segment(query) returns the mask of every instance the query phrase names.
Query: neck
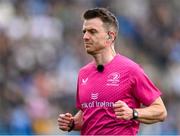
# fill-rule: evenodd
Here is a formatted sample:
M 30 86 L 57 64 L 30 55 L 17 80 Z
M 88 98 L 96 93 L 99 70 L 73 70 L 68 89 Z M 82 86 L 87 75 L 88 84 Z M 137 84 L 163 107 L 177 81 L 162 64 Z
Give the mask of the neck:
M 109 48 L 107 50 L 107 48 L 102 51 L 99 53 L 93 55 L 94 59 L 95 59 L 96 65 L 101 65 L 99 64 L 103 65 L 109 62 L 113 59 L 116 54 L 116 53 L 113 47 L 111 47 Z

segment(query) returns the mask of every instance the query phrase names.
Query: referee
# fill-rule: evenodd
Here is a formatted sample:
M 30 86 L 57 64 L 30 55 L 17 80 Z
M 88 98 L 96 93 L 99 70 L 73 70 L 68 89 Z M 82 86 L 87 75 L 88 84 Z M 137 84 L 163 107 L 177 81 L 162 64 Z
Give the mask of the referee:
M 83 37 L 85 49 L 88 54 L 92 55 L 93 61 L 80 69 L 78 77 L 77 90 L 77 96 L 76 105 L 79 110 L 75 116 L 69 113 L 60 114 L 58 120 L 59 128 L 64 131 L 79 130 L 82 135 L 137 135 L 139 130 L 139 124 L 141 123 L 150 124 L 162 121 L 164 121 L 167 115 L 166 109 L 161 98 L 161 91 L 153 84 L 140 66 L 128 58 L 115 52 L 114 47 L 115 41 L 118 34 L 118 23 L 116 17 L 111 12 L 104 8 L 94 8 L 86 11 L 83 15 L 84 19 L 83 28 Z M 141 105 L 145 105 L 142 108 Z

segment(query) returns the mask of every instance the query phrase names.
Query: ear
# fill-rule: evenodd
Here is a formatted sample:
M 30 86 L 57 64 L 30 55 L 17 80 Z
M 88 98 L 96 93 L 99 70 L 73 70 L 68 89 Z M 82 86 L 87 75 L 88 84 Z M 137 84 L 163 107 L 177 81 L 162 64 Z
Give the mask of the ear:
M 111 39 L 113 38 L 108 34 L 107 34 L 105 38 L 106 38 L 106 43 L 105 41 L 106 46 L 107 46 L 111 45 L 112 41 Z
M 109 31 L 108 34 L 108 39 L 111 40 L 112 40 L 112 43 L 115 39 L 115 32 Z
M 107 40 L 111 39 L 111 37 L 112 36 L 108 35 L 106 37 Z

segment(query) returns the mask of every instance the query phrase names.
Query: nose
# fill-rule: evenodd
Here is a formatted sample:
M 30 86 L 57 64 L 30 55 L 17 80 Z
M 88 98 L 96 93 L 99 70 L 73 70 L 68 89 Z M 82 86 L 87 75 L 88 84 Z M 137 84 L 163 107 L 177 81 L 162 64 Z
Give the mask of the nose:
M 85 40 L 88 40 L 90 37 L 88 33 L 86 31 L 83 36 L 84 41 Z

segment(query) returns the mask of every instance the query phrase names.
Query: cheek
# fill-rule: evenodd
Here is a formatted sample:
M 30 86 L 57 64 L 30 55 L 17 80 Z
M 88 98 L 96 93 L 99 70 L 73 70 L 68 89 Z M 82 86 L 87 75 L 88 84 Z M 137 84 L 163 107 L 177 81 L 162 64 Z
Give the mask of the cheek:
M 104 46 L 109 46 L 111 44 L 110 40 L 106 40 L 104 44 L 106 45 Z
M 98 41 L 98 43 L 97 43 L 95 48 L 98 50 L 100 50 L 106 47 L 106 45 L 105 41 Z
M 106 47 L 108 44 L 108 40 L 104 40 L 104 39 L 100 41 L 101 48 L 102 47 Z
M 96 44 L 98 44 L 100 46 L 105 46 L 106 45 L 106 41 L 108 41 L 103 37 L 100 37 L 96 38 Z

